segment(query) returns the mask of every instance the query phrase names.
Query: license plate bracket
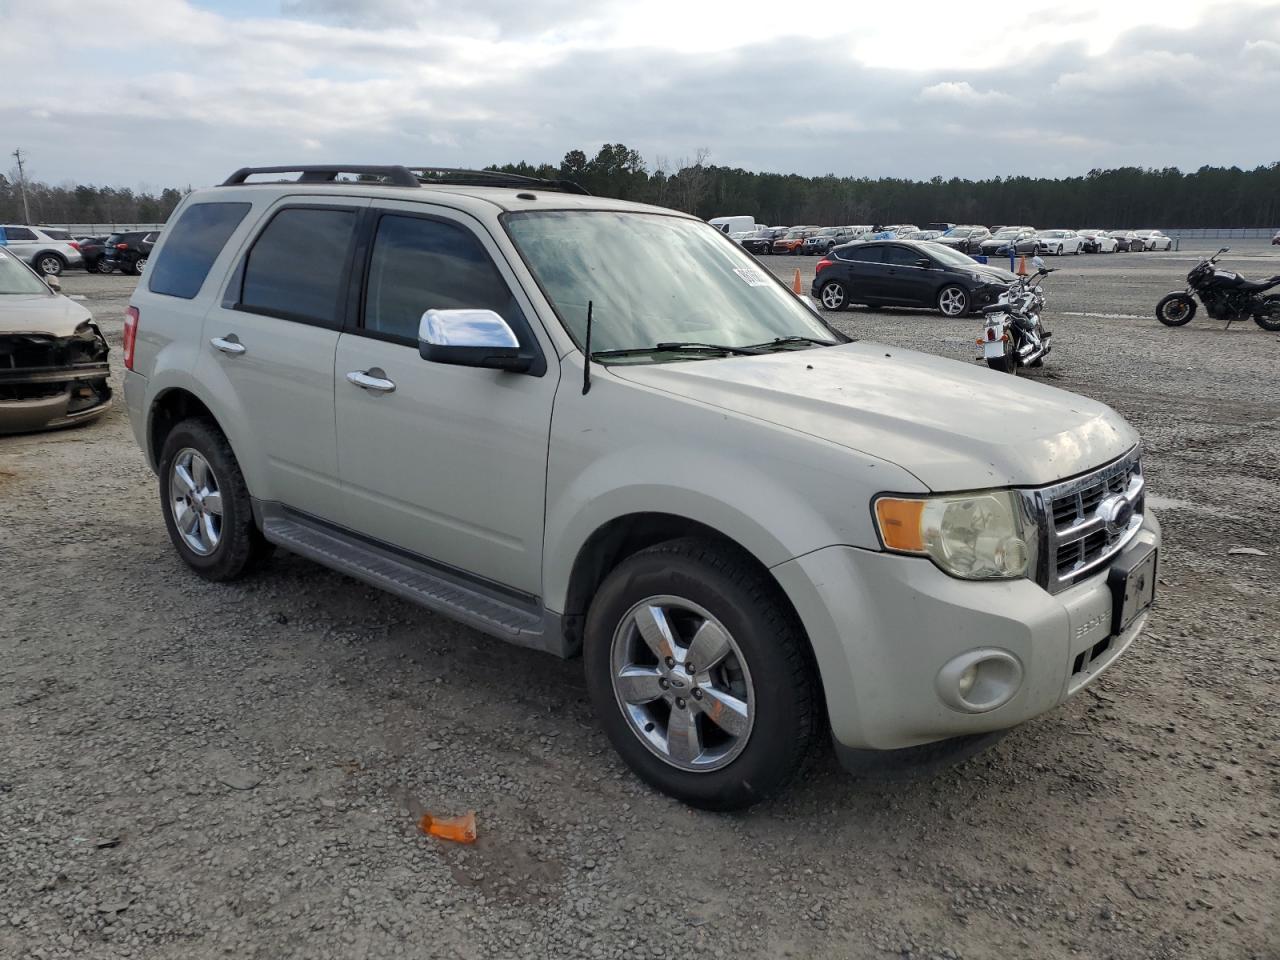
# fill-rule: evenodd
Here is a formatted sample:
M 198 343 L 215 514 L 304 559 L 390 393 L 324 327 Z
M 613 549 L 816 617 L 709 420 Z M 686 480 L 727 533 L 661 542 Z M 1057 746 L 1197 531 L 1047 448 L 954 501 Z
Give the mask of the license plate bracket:
M 1120 556 L 1111 568 L 1108 581 L 1112 591 L 1112 636 L 1120 634 L 1155 602 L 1158 550 L 1153 546 L 1148 545 L 1127 551 Z

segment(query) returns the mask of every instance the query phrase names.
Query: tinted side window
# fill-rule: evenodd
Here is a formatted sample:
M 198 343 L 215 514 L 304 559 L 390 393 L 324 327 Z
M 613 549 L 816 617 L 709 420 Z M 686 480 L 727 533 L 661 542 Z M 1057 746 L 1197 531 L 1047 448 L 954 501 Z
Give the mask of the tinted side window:
M 834 251 L 838 259 L 847 261 L 879 263 L 881 261 L 883 246 L 860 244 L 859 245 L 838 249 Z
M 477 238 L 467 229 L 455 224 L 409 216 L 383 215 L 379 222 L 370 259 L 364 311 L 364 329 L 416 342 L 421 314 L 428 309 L 490 309 L 502 316 L 518 333 L 524 324 L 513 295 Z
M 894 246 L 885 248 L 884 261 L 895 266 L 916 266 L 918 260 L 924 257 L 923 253 L 908 248 Z
M 239 308 L 246 311 L 333 327 L 340 326 L 339 301 L 346 274 L 346 266 L 357 217 L 356 209 L 299 208 L 280 209 L 258 236 L 245 261 Z
M 31 230 L 21 227 L 5 227 L 5 234 L 9 242 L 18 241 L 36 240 L 35 234 Z
M 190 299 L 197 295 L 211 267 L 226 241 L 250 209 L 250 203 L 228 203 L 212 202 L 194 204 L 186 208 L 171 229 L 171 235 L 160 257 L 147 265 L 148 289 L 153 293 Z M 112 235 L 108 243 L 116 243 L 119 237 Z

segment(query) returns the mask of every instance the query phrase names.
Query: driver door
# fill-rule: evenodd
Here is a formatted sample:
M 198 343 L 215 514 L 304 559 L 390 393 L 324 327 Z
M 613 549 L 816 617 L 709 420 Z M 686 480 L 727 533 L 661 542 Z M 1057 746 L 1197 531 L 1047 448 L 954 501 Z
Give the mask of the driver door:
M 536 596 L 541 594 L 541 560 L 549 431 L 560 366 L 528 303 L 490 235 L 475 221 L 448 209 L 387 203 L 371 210 L 366 235 L 365 279 L 357 324 L 344 330 L 338 342 L 334 381 L 339 469 L 351 526 L 362 534 L 443 567 Z M 417 335 L 421 314 L 428 309 L 481 308 L 497 311 L 536 358 L 529 374 L 428 362 L 419 355 Z M 361 386 L 351 380 L 358 373 L 391 385 L 390 389 Z

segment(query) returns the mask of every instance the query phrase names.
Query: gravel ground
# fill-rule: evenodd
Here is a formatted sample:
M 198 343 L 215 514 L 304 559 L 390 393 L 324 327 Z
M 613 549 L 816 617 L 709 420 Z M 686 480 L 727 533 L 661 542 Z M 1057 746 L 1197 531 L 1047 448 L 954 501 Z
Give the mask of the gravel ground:
M 1100 682 L 1061 708 L 1016 730 L 984 755 L 930 779 L 890 783 L 849 778 L 826 752 L 784 799 L 738 816 L 700 814 L 646 790 L 617 760 L 592 718 L 578 661 L 563 662 L 491 640 L 283 552 L 259 578 L 229 587 L 207 584 L 185 570 L 166 539 L 152 478 L 119 408 L 97 424 L 63 433 L 0 439 L 0 663 L 0 957 L 461 957 L 613 957 L 1280 958 L 1280 722 L 1275 709 L 1280 657 L 1276 502 L 1280 501 L 1280 338 L 1245 322 L 1225 331 L 1201 315 L 1188 327 L 1168 331 L 1150 316 L 1157 297 L 1179 285 L 1193 258 L 1185 253 L 1067 257 L 1047 285 L 1057 348 L 1036 377 L 1112 404 L 1145 434 L 1149 485 L 1166 527 L 1163 575 L 1150 629 Z M 835 315 L 849 333 L 970 361 L 979 322 L 890 310 Z M 132 278 L 68 274 L 64 292 L 85 297 L 117 347 Z M 464 848 L 418 835 L 417 816 L 476 809 L 481 840 Z M 1280 257 L 1256 242 L 1229 259 L 1251 276 L 1280 272 Z M 812 259 L 766 258 L 780 276 L 813 269 Z M 1267 556 L 1229 555 L 1235 546 L 1260 548 Z

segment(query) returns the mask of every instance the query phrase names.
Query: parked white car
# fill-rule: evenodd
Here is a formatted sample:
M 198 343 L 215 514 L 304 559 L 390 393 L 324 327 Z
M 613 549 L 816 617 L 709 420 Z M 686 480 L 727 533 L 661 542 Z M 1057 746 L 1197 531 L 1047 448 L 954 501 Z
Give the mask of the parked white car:
M 1077 255 L 1081 253 L 1085 239 L 1074 231 L 1062 229 L 1040 231 L 1037 235 L 1037 246 L 1039 251 L 1047 254 L 1058 255 L 1068 254 Z
M 1083 239 L 1083 249 L 1085 253 L 1115 253 L 1119 243 L 1104 230 L 1099 228 L 1091 228 L 1076 231 Z
M 1137 230 L 1136 235 L 1143 240 L 1143 249 L 1150 251 L 1167 251 L 1171 249 L 1173 241 L 1159 230 Z
M 69 266 L 79 266 L 83 262 L 78 243 L 72 240 L 68 231 L 55 228 L 3 223 L 0 227 L 0 245 L 45 276 L 56 276 Z

